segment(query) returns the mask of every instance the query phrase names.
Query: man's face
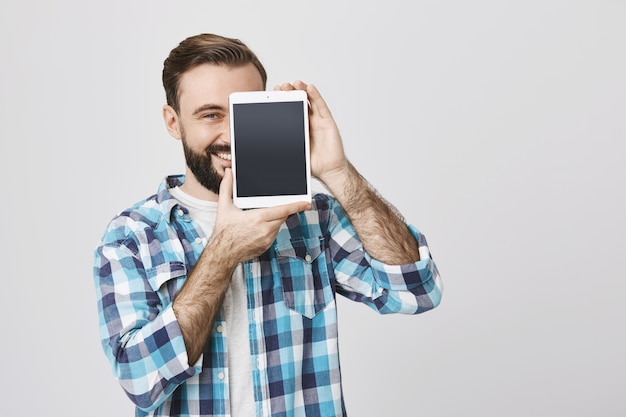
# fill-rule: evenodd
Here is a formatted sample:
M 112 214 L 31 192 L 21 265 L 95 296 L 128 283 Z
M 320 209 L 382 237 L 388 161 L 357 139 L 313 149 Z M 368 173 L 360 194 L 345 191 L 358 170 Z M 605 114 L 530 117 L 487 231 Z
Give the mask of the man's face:
M 217 196 L 225 168 L 231 167 L 230 132 L 228 97 L 230 93 L 237 91 L 256 91 L 264 88 L 261 76 L 252 63 L 237 67 L 218 66 L 210 64 L 203 64 L 189 70 L 181 76 L 179 88 L 179 111 L 171 125 L 166 117 L 166 123 L 171 134 L 182 141 L 187 165 L 187 191 L 198 197 L 207 196 L 206 191 L 210 192 L 209 198 Z

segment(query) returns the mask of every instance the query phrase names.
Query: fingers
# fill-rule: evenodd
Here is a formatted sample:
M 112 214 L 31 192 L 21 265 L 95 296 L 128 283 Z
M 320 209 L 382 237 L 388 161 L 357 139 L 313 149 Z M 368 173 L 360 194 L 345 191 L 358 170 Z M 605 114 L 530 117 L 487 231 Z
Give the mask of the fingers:
M 226 168 L 224 174 L 223 178 L 220 184 L 219 194 L 218 199 L 218 207 L 228 204 L 228 205 L 232 203 L 233 189 L 233 183 L 232 172 L 230 168 Z
M 332 118 L 332 115 L 325 101 L 322 97 L 319 91 L 313 84 L 309 84 L 306 89 L 308 98 L 313 112 L 323 118 Z
M 311 84 L 307 85 L 307 84 L 300 80 L 296 80 L 293 84 L 295 88 L 300 90 L 304 90 L 308 92 L 308 86 L 313 84 Z
M 279 85 L 276 85 L 274 88 L 275 91 L 287 91 L 294 90 L 298 89 L 292 84 L 287 82 Z
M 310 209 L 311 205 L 309 202 L 297 202 L 263 209 L 259 209 L 259 214 L 263 220 L 269 222 L 278 220 L 283 221 L 290 215 L 298 212 L 303 211 Z
M 318 115 L 322 118 L 332 118 L 332 114 L 321 94 L 315 85 L 306 83 L 300 80 L 297 80 L 292 83 L 287 82 L 274 87 L 274 90 L 279 91 L 302 90 L 306 91 L 313 113 Z
M 274 86 L 274 90 L 278 91 L 279 90 L 283 91 L 298 90 L 303 90 L 308 92 L 308 85 L 302 81 L 301 80 L 297 80 L 292 83 L 286 82 L 282 84 Z
M 302 81 L 301 80 L 297 80 L 292 83 L 287 82 L 279 85 L 276 85 L 274 88 L 275 91 L 282 91 L 299 90 L 303 90 L 308 92 L 308 87 L 313 85 L 312 84 L 308 85 Z

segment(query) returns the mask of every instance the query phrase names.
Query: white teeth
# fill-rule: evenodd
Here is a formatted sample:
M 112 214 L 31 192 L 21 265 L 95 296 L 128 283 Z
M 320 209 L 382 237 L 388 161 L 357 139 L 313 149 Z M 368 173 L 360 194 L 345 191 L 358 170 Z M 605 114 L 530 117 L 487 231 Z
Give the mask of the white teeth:
M 233 159 L 232 158 L 231 154 L 223 153 L 217 153 L 216 155 L 220 158 L 222 159 L 229 160 L 229 161 Z

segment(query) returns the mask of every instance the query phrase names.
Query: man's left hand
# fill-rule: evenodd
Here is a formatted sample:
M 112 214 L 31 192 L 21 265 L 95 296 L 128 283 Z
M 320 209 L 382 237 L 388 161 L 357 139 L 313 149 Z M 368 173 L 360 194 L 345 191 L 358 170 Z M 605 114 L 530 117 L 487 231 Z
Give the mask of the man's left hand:
M 313 84 L 308 84 L 298 80 L 291 83 L 284 83 L 274 88 L 276 90 L 288 91 L 297 89 L 306 91 L 309 102 L 309 124 L 311 155 L 311 170 L 313 175 L 328 186 L 336 179 L 346 174 L 350 168 L 344 152 L 340 134 L 334 119 L 325 101 L 317 89 Z

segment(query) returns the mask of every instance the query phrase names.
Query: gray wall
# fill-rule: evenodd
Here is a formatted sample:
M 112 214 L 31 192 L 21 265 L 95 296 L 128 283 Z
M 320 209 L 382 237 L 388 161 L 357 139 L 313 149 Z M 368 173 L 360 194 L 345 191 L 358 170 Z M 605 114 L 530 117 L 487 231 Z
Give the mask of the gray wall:
M 0 5 L 0 168 L 3 190 L 0 218 L 2 234 L 2 328 L 2 415 L 131 416 L 132 407 L 113 378 L 99 345 L 95 294 L 91 274 L 92 252 L 107 222 L 117 211 L 154 192 L 163 176 L 184 171 L 180 144 L 167 135 L 160 116 L 164 97 L 160 83 L 161 63 L 171 48 L 188 35 L 212 31 L 241 38 L 257 51 L 269 71 L 270 85 L 299 78 L 316 84 L 326 98 L 339 124 L 349 157 L 361 172 L 427 236 L 445 282 L 443 305 L 421 316 L 379 316 L 361 305 L 340 301 L 341 348 L 347 407 L 351 416 L 625 416 L 626 359 L 624 253 L 626 249 L 626 2 L 614 0 L 442 1 L 248 1 L 105 1 L 51 0 L 34 2 L 8 1 Z

